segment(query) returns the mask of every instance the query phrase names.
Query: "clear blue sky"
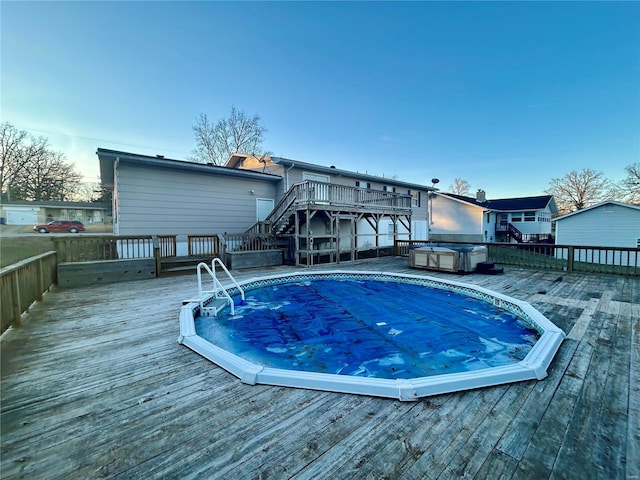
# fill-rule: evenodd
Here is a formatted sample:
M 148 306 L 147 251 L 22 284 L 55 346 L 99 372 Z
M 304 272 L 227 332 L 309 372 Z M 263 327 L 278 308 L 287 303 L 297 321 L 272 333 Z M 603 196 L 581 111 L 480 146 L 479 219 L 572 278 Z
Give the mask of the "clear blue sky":
M 250 2 L 1 2 L 1 119 L 45 137 L 92 181 L 98 181 L 97 146 L 185 159 L 195 146 L 191 127 L 201 111 L 215 121 L 228 115 L 232 105 L 250 114 L 259 114 L 268 130 L 265 145 L 274 155 L 430 185 L 434 176 L 445 190 L 457 176 L 469 181 L 474 192 L 482 187 L 490 198 L 541 195 L 553 177 L 562 177 L 573 169 L 593 168 L 615 182 L 625 176 L 624 166 L 640 161 L 640 3 L 636 2 L 445 2 L 374 3 Z

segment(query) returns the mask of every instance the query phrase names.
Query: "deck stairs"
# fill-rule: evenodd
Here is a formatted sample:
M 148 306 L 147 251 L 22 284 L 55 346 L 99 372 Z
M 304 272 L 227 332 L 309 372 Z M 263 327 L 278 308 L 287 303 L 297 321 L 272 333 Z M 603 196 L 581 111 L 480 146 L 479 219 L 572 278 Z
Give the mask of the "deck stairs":
M 522 243 L 523 241 L 523 235 L 521 231 L 511 223 L 508 223 L 507 230 L 507 234 L 509 238 L 513 238 L 518 243 Z
M 271 225 L 271 233 L 276 236 L 290 233 L 295 226 L 296 196 L 296 189 L 291 188 L 266 219 Z
M 199 263 L 210 263 L 214 257 L 208 256 L 176 256 L 172 257 L 162 258 L 160 262 L 159 275 L 162 276 L 174 275 L 188 273 L 192 273 Z
M 479 262 L 476 266 L 476 273 L 486 274 L 487 275 L 495 275 L 504 273 L 504 267 L 496 267 L 494 262 L 488 261 L 483 262 Z

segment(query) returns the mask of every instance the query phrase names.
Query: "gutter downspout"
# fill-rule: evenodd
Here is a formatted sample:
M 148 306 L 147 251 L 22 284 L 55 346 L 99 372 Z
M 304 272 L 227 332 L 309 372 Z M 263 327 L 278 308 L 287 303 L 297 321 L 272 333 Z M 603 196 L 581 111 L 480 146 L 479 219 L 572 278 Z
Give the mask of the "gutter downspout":
M 286 193 L 289 189 L 290 188 L 289 181 L 289 172 L 295 165 L 295 163 L 292 163 L 290 167 L 286 170 L 285 171 L 285 188 L 283 193 Z
M 112 222 L 114 216 L 115 218 L 113 231 L 114 235 L 119 235 L 119 225 L 120 217 L 118 209 L 119 203 L 117 200 L 117 195 L 118 191 L 117 186 L 117 179 L 118 169 L 120 158 L 117 156 L 113 164 L 113 174 L 114 180 L 113 180 L 112 203 Z

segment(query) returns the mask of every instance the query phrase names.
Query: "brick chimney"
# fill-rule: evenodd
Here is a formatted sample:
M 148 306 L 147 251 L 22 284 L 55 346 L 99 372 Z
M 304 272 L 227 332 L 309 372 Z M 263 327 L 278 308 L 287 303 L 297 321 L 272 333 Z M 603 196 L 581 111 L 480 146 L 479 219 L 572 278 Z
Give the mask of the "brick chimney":
M 486 193 L 484 190 L 480 189 L 478 189 L 476 193 L 476 200 L 478 203 L 482 203 L 486 202 Z

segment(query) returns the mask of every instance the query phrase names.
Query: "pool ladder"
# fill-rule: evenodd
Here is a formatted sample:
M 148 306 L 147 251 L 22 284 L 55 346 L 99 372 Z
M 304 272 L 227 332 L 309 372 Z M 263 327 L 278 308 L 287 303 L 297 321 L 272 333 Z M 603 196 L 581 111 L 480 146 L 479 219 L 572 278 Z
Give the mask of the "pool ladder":
M 244 291 L 228 270 L 222 261 L 218 258 L 214 258 L 211 263 L 211 267 L 203 262 L 197 264 L 198 296 L 201 314 L 202 316 L 214 316 L 228 304 L 230 307 L 231 315 L 235 315 L 234 301 L 226 289 L 217 278 L 216 273 L 216 265 L 219 265 L 240 293 L 242 300 L 246 299 Z M 212 290 L 203 290 L 202 273 L 203 268 L 208 273 L 212 281 Z

